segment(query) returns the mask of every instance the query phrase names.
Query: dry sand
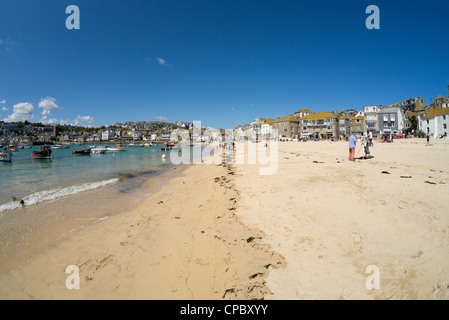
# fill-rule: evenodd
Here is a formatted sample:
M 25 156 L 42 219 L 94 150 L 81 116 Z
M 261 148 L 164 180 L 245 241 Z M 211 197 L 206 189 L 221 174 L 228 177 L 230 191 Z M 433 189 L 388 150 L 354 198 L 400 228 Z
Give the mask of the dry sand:
M 310 142 L 306 143 L 286 142 L 279 145 L 279 168 L 277 174 L 270 176 L 257 175 L 257 166 L 238 166 L 236 184 L 240 190 L 244 190 L 239 208 L 242 219 L 248 226 L 258 228 L 266 234 L 265 241 L 286 259 L 286 267 L 271 271 L 266 281 L 271 292 L 266 299 L 449 299 L 449 140 L 435 140 L 433 146 L 426 146 L 425 139 L 396 140 L 392 143 L 377 143 L 370 149 L 373 159 L 348 161 L 348 146 L 346 142 Z M 367 266 L 375 266 L 379 273 L 379 289 L 371 289 L 372 271 L 367 274 Z M 355 152 L 360 157 L 365 155 L 359 144 Z
M 376 143 L 371 149 L 372 159 L 349 162 L 347 142 L 280 142 L 278 171 L 272 175 L 260 175 L 258 165 L 193 165 L 150 197 L 137 209 L 117 215 L 80 230 L 54 248 L 0 279 L 0 299 L 286 299 L 449 299 L 449 205 L 447 197 L 449 189 L 449 140 L 435 140 L 433 146 L 425 146 L 425 139 L 409 139 L 387 144 Z M 79 290 L 67 290 L 65 283 L 68 276 L 65 271 L 69 265 L 79 266 L 81 283 Z M 368 265 L 379 269 L 380 289 L 368 289 L 366 283 L 372 274 L 366 272 Z

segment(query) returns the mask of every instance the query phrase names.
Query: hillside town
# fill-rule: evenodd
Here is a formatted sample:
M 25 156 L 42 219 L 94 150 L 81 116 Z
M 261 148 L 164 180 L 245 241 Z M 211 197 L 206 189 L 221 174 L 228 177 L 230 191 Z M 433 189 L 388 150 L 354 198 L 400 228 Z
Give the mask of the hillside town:
M 449 123 L 449 98 L 441 95 L 435 99 L 431 98 L 431 102 L 428 106 L 422 97 L 413 98 L 386 106 L 376 105 L 365 106 L 358 111 L 356 108 L 313 113 L 310 109 L 303 108 L 289 115 L 280 116 L 275 119 L 257 117 L 250 124 L 239 125 L 233 131 L 232 136 L 238 140 L 281 139 L 287 140 L 298 139 L 346 139 L 353 133 L 357 136 L 365 136 L 369 130 L 375 138 L 387 134 L 392 137 L 405 136 L 447 138 Z M 116 123 L 110 126 L 104 126 L 97 128 L 68 125 L 33 123 L 28 122 L 8 123 L 0 121 L 0 145 L 84 144 L 117 143 L 180 141 L 193 141 L 197 142 L 215 140 L 221 135 L 229 134 L 229 130 L 207 127 L 201 128 L 201 136 L 194 129 L 194 123 L 178 121 L 174 123 L 157 121 L 152 121 Z
M 314 113 L 309 109 L 303 108 L 291 114 L 272 119 L 266 118 L 256 118 L 251 123 L 237 126 L 234 134 L 241 139 L 248 136 L 250 140 L 271 139 L 277 131 L 278 139 L 346 139 L 353 133 L 357 136 L 364 136 L 370 131 L 374 137 L 380 137 L 387 134 L 392 137 L 407 136 L 423 137 L 428 136 L 438 138 L 447 138 L 449 123 L 449 98 L 441 95 L 435 99 L 431 98 L 431 102 L 428 106 L 422 97 L 413 98 L 386 106 L 376 105 L 365 106 L 358 111 L 354 109 L 344 109 L 340 112 L 336 111 L 329 111 Z

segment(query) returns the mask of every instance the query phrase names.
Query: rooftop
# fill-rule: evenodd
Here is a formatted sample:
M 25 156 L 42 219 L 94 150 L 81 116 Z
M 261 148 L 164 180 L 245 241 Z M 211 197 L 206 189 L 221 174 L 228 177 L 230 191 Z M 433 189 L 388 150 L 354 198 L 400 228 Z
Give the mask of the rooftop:
M 319 112 L 321 113 L 316 113 L 310 114 L 306 116 L 305 116 L 301 119 L 306 119 L 310 120 L 319 119 L 331 118 L 335 118 L 336 116 L 334 113 L 330 112 Z
M 288 115 L 283 117 L 282 117 L 272 121 L 275 122 L 282 122 L 289 121 L 298 122 L 298 119 L 297 119 L 290 115 Z

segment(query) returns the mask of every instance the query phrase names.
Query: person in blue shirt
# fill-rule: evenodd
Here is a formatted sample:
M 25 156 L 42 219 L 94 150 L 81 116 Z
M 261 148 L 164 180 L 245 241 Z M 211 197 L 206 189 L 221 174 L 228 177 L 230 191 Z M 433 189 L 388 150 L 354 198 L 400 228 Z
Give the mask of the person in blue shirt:
M 351 161 L 355 161 L 354 156 L 355 158 L 356 141 L 356 139 L 354 133 L 349 137 L 349 160 Z

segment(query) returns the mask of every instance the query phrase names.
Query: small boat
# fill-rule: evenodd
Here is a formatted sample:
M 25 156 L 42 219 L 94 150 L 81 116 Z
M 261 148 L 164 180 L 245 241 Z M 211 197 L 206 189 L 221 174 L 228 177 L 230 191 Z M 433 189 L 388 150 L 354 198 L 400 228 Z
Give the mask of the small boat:
M 91 148 L 87 148 L 87 149 L 76 150 L 72 150 L 72 154 L 81 155 L 90 155 L 91 153 Z
M 50 147 L 51 146 L 41 146 L 41 149 L 38 151 L 33 151 L 32 156 L 36 159 L 50 159 L 51 157 L 52 151 Z
M 17 148 L 19 149 L 24 149 L 25 147 L 26 146 L 22 145 Z
M 12 153 L 10 152 L 0 152 L 0 162 L 11 162 L 12 158 Z
M 99 149 L 91 149 L 91 154 L 95 155 L 104 154 L 106 151 L 107 150 Z
M 106 148 L 108 152 L 109 151 L 126 151 L 126 148 L 120 145 L 116 145 L 115 147 L 108 147 Z
M 129 147 L 140 147 L 143 145 L 141 144 L 135 144 L 134 142 L 127 145 Z
M 17 149 L 14 145 L 10 145 L 6 147 L 6 151 L 16 152 L 17 150 Z
M 92 151 L 96 151 L 101 153 L 105 153 L 108 149 L 106 147 L 98 146 L 92 146 L 91 149 Z
M 181 148 L 180 147 L 176 145 L 171 143 L 167 143 L 166 146 L 161 147 L 161 150 L 164 151 L 175 149 Z
M 61 145 L 56 145 L 52 146 L 52 149 L 63 149 L 63 146 Z
M 146 143 L 141 146 L 145 147 L 149 147 L 154 146 L 156 145 L 153 143 Z

